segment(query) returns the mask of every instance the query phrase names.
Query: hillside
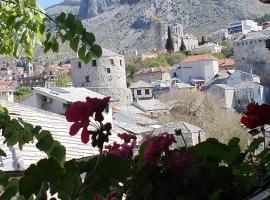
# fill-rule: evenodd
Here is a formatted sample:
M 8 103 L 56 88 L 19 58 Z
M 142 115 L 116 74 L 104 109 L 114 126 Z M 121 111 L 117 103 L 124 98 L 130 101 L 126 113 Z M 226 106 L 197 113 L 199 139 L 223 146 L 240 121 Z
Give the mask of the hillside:
M 241 19 L 254 19 L 263 15 L 269 13 L 270 7 L 263 4 L 256 0 L 175 0 L 172 1 L 168 0 L 83 0 L 80 1 L 66 1 L 50 8 L 46 10 L 48 14 L 54 16 L 58 14 L 62 11 L 71 12 L 77 15 L 82 19 L 88 30 L 94 32 L 99 42 L 106 47 L 118 51 L 126 49 L 136 48 L 140 51 L 146 51 L 157 47 L 158 43 L 156 37 L 156 33 L 159 23 L 150 16 L 145 13 L 151 12 L 160 17 L 162 21 L 170 21 L 175 20 L 183 24 L 186 32 L 190 32 L 197 36 L 204 35 L 221 28 L 225 28 L 230 22 Z

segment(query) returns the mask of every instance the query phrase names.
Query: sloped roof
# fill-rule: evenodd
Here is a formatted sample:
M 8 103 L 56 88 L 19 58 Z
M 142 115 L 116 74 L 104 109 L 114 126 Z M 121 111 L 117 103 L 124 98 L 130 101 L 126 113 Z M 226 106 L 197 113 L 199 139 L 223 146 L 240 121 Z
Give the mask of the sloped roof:
M 105 96 L 96 92 L 90 90 L 85 88 L 75 87 L 54 87 L 50 88 L 40 87 L 35 87 L 33 88 L 35 92 L 53 99 L 55 99 L 64 103 L 80 101 L 85 101 L 86 97 L 97 98 L 104 98 Z
M 243 89 L 250 88 L 253 89 L 251 88 L 263 87 L 261 85 L 255 82 L 251 81 L 244 81 L 246 82 L 242 82 L 234 86 L 236 89 Z
M 140 80 L 136 82 L 131 84 L 130 87 L 131 89 L 140 88 L 151 88 L 152 87 L 151 84 L 148 83 L 142 80 Z
M 225 90 L 234 90 L 235 88 L 225 84 L 215 84 L 215 86 L 222 88 Z
M 12 118 L 21 118 L 25 121 L 34 125 L 39 125 L 45 130 L 50 131 L 55 139 L 61 142 L 61 144 L 65 146 L 67 151 L 66 154 L 66 160 L 74 159 L 78 159 L 86 157 L 93 156 L 99 153 L 98 149 L 93 147 L 89 144 L 83 144 L 80 138 L 80 134 L 71 137 L 69 134 L 69 130 L 71 123 L 67 122 L 64 116 L 48 112 L 31 107 L 15 103 L 0 100 L 0 104 L 8 109 L 10 114 Z M 6 146 L 3 142 L 4 138 L 0 135 L 0 140 L 2 144 L 0 148 L 7 152 L 7 157 L 2 157 L 2 166 L 0 163 L 0 170 L 9 171 L 22 171 L 29 167 L 32 164 L 37 162 L 43 158 L 47 156 L 38 150 L 35 146 L 35 141 L 24 146 L 21 152 L 17 146 L 11 148 Z M 124 130 L 114 125 L 112 131 L 112 135 L 109 137 L 110 143 L 116 142 L 121 143 L 123 142 L 117 137 L 117 134 L 125 132 Z
M 139 100 L 135 103 L 133 104 L 136 106 L 145 111 L 149 111 L 162 110 L 169 110 L 168 105 L 167 105 L 163 102 L 157 99 L 150 99 L 148 100 Z
M 236 65 L 235 64 L 235 60 L 233 59 L 229 59 L 225 58 L 224 60 L 219 60 L 219 67 L 230 66 Z
M 253 31 L 251 32 L 250 32 L 243 36 L 237 40 L 236 41 L 248 40 L 255 39 L 260 39 L 269 37 L 268 35 L 261 31 Z
M 142 74 L 147 73 L 156 73 L 161 72 L 159 73 L 169 72 L 170 68 L 168 67 L 156 67 L 152 68 L 148 68 L 140 70 L 134 74 L 139 74 L 144 73 Z
M 200 55 L 190 56 L 186 57 L 181 63 L 195 62 L 200 61 L 217 61 L 219 60 L 211 55 L 207 54 L 202 54 L 204 55 Z
M 108 49 L 102 47 L 102 57 L 118 56 L 123 56 L 123 55 L 116 53 Z

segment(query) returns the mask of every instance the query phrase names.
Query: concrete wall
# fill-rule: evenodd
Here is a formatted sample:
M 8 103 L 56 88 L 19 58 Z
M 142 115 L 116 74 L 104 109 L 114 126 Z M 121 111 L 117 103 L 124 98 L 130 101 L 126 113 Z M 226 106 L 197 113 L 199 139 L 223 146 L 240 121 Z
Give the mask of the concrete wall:
M 149 72 L 147 73 L 135 74 L 134 77 L 134 82 L 136 82 L 140 80 L 142 80 L 148 83 L 151 83 L 156 81 L 159 80 L 165 81 L 170 80 L 170 73 L 168 72 Z
M 14 96 L 13 92 L 9 91 L 11 92 L 0 92 L 0 99 L 5 100 L 10 102 L 14 102 Z

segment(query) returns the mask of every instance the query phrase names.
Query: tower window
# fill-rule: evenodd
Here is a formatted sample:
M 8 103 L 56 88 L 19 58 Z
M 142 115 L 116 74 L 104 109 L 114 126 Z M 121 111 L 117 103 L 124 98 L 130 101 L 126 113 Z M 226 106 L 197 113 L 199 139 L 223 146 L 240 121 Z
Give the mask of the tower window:
M 92 66 L 97 66 L 97 61 L 96 60 L 92 60 Z
M 86 82 L 90 82 L 89 76 L 86 76 L 85 78 Z
M 107 68 L 107 73 L 111 73 L 111 72 L 110 68 Z
M 120 60 L 120 66 L 122 66 L 122 60 Z
M 110 59 L 110 64 L 114 66 L 114 60 L 112 59 Z
M 145 89 L 145 94 L 147 95 L 151 94 L 150 93 L 149 89 Z
M 81 62 L 78 62 L 78 68 L 81 68 Z
M 137 90 L 137 95 L 141 95 L 141 90 Z

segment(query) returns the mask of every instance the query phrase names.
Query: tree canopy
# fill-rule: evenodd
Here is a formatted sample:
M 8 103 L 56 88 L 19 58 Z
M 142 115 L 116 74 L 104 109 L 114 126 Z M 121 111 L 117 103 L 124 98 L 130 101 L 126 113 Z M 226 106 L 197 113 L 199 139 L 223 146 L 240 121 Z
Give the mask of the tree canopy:
M 167 50 L 167 52 L 171 53 L 174 52 L 174 48 L 173 41 L 171 33 L 170 27 L 168 27 L 168 31 L 166 32 L 168 32 L 168 36 L 166 41 L 166 45 L 165 46 Z

